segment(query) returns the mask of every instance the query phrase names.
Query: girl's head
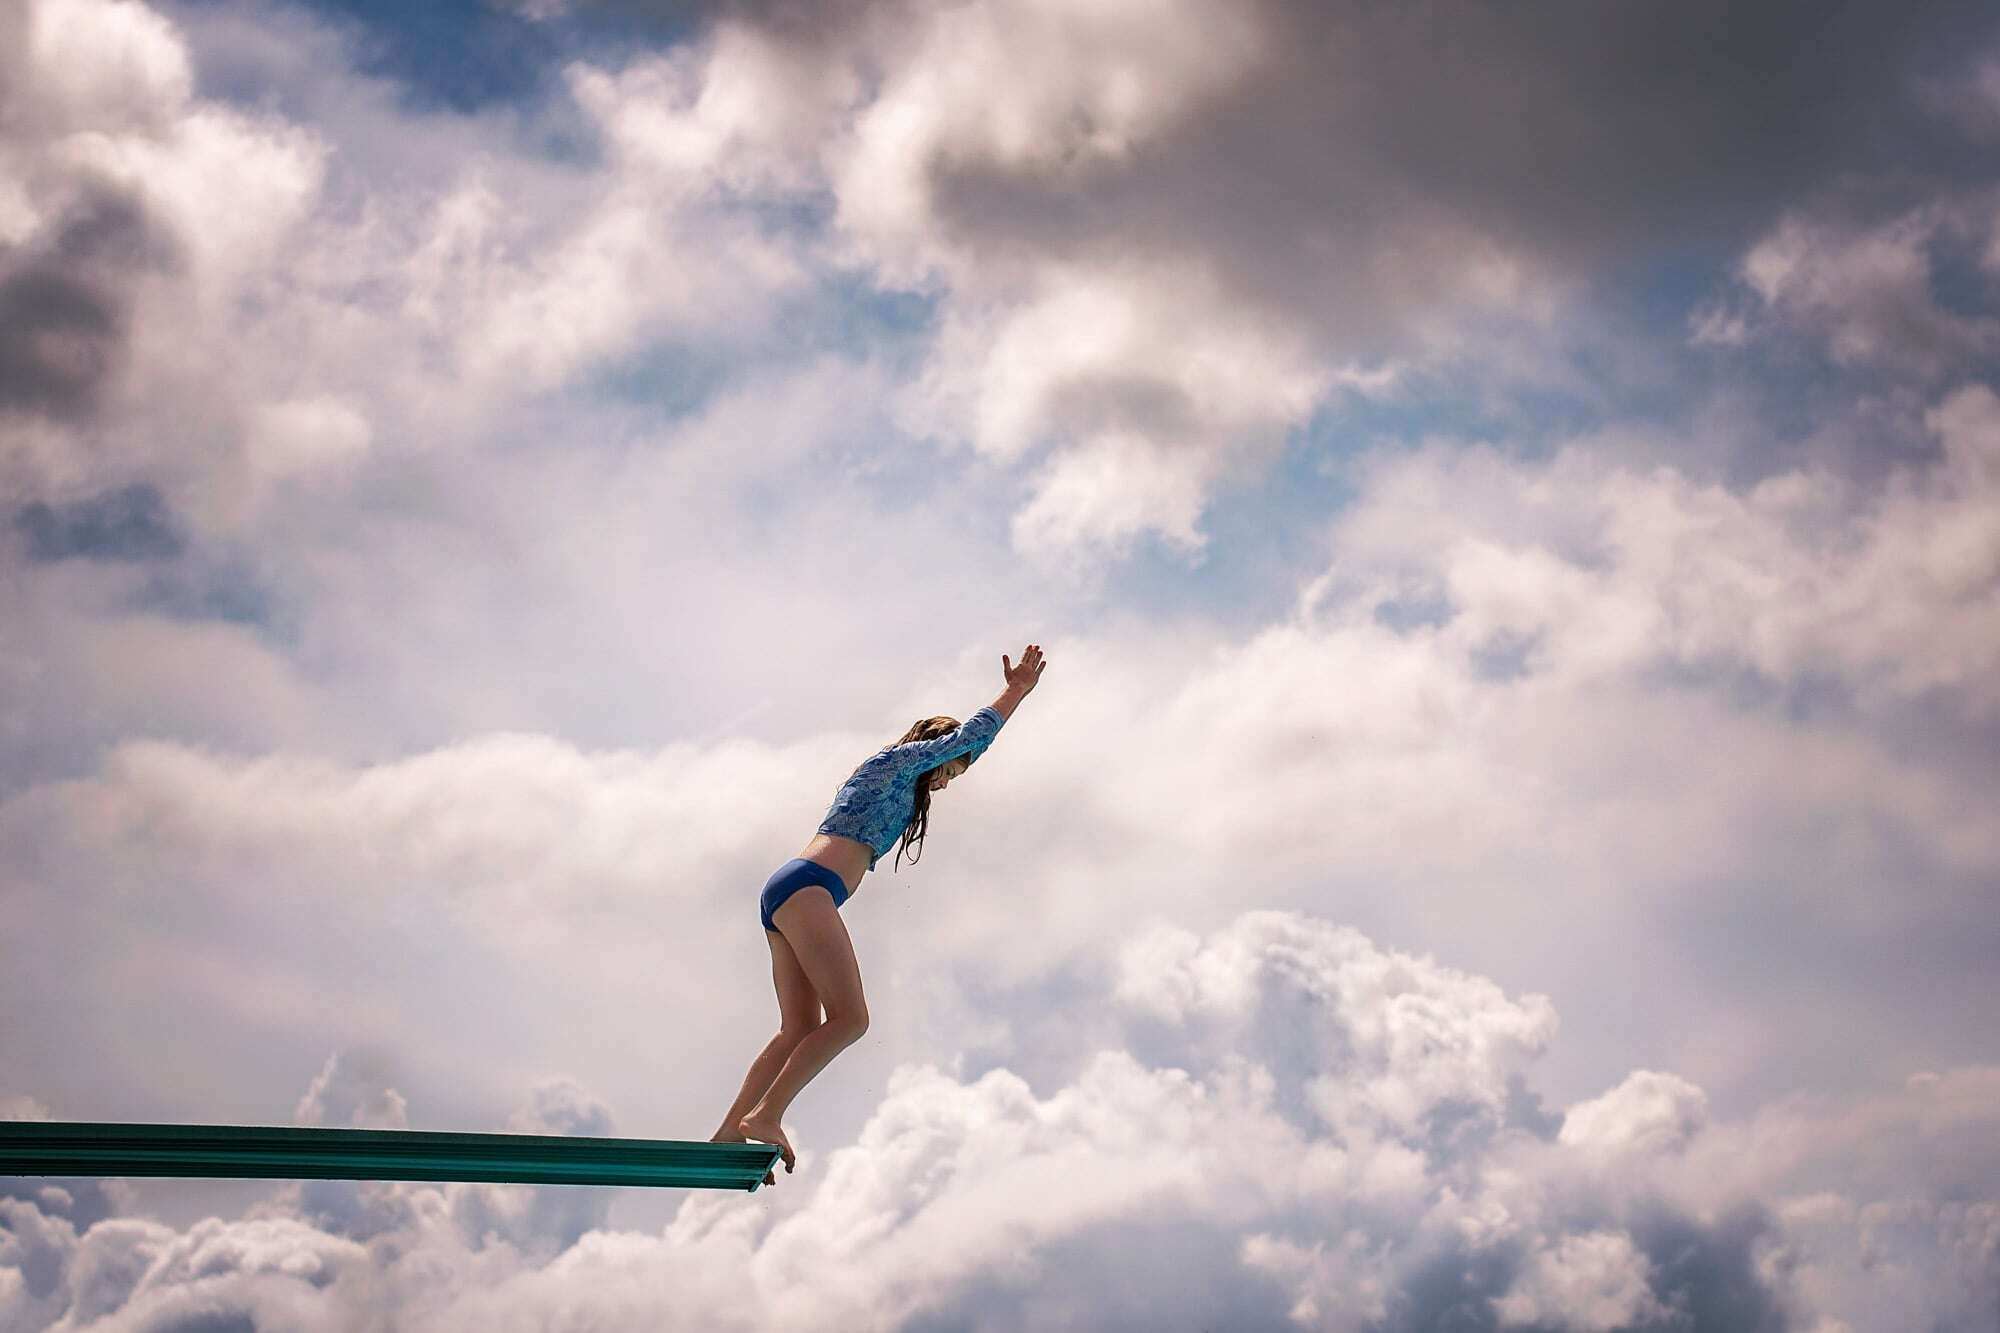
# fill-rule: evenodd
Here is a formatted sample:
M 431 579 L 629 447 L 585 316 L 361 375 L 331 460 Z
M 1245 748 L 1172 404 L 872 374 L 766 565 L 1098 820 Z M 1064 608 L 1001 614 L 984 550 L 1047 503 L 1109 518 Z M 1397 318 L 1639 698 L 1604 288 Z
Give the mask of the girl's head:
M 963 773 L 972 761 L 968 756 L 961 756 L 920 774 L 916 783 L 914 809 L 904 832 L 896 863 L 899 869 L 903 849 L 910 849 L 913 864 L 919 859 L 923 840 L 927 832 L 928 808 L 932 792 L 944 790 L 951 780 Z M 919 720 L 895 744 L 900 745 L 947 736 L 959 728 L 959 720 L 946 716 L 936 716 Z

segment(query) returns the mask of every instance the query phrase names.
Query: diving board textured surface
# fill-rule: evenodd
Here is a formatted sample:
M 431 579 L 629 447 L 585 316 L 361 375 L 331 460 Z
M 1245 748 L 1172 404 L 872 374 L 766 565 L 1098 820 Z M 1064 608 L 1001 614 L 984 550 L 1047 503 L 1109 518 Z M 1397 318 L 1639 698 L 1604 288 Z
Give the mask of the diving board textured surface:
M 54 1176 L 368 1179 L 687 1187 L 756 1190 L 781 1156 L 778 1147 L 759 1143 L 727 1144 L 693 1141 L 395 1130 L 256 1126 L 0 1121 L 0 1175 Z

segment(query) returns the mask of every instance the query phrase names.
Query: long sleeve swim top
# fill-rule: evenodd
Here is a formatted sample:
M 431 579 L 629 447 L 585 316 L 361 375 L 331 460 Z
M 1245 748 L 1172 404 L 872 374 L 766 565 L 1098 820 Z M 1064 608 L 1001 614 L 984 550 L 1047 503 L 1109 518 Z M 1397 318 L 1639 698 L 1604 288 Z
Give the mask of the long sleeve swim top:
M 916 783 L 921 775 L 960 757 L 976 758 L 991 744 L 1006 719 L 990 706 L 980 708 L 954 731 L 938 738 L 885 747 L 863 762 L 841 786 L 817 832 L 852 838 L 871 846 L 870 868 L 893 847 L 914 814 Z

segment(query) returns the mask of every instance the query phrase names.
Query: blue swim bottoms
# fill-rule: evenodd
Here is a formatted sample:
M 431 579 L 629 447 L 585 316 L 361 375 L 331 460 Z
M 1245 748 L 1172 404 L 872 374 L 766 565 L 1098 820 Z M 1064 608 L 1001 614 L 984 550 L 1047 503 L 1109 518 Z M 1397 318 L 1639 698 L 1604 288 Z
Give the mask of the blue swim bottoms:
M 809 860 L 796 857 L 786 863 L 767 880 L 760 897 L 760 914 L 764 929 L 775 932 L 774 911 L 798 891 L 810 885 L 820 885 L 828 889 L 837 910 L 849 897 L 848 887 L 836 872 Z

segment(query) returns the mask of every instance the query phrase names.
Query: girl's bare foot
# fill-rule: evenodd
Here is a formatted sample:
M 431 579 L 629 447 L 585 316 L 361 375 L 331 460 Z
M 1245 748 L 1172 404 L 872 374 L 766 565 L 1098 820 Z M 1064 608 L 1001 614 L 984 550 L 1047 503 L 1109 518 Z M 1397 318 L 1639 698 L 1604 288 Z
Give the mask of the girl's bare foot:
M 774 1145 L 780 1148 L 786 1171 L 790 1173 L 794 1170 L 795 1154 L 780 1125 L 775 1122 L 759 1120 L 747 1114 L 737 1125 L 738 1130 L 748 1139 Z
M 735 1143 L 748 1141 L 747 1136 L 739 1130 L 728 1128 L 721 1128 L 711 1137 L 710 1142 Z M 767 1185 L 775 1185 L 775 1179 L 772 1173 L 767 1172 L 763 1183 Z

